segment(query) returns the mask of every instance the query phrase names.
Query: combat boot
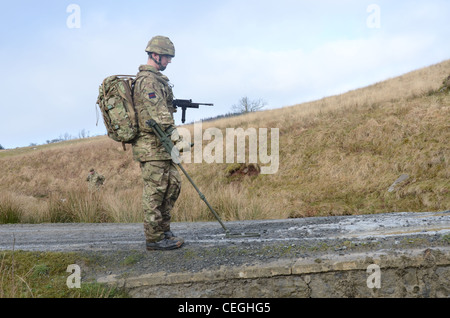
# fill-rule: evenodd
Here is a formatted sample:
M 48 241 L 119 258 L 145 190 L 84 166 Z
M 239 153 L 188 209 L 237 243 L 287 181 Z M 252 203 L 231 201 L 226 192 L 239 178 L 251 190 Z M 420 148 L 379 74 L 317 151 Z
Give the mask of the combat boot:
M 169 231 L 164 232 L 164 238 L 171 240 L 175 240 L 180 241 L 178 240 L 184 241 L 183 239 L 178 237 L 174 235 L 172 231 L 169 230 Z
M 182 239 L 173 237 L 169 239 L 169 238 L 165 237 L 163 240 L 156 242 L 147 242 L 146 245 L 146 249 L 150 251 L 153 250 L 171 250 L 179 248 L 184 244 L 184 240 Z
M 169 230 L 169 231 L 164 232 L 164 238 L 169 239 L 177 239 L 173 233 L 173 232 Z

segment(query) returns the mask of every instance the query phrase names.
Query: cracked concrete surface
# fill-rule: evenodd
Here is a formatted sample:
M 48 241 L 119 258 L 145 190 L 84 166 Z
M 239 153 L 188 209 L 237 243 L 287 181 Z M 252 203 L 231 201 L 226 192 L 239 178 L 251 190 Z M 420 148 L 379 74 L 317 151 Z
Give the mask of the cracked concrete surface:
M 186 242 L 181 249 L 165 252 L 146 252 L 142 224 L 21 224 L 0 226 L 0 249 L 43 251 L 74 251 L 97 260 L 89 265 L 82 264 L 84 279 L 92 279 L 118 285 L 128 289 L 131 295 L 140 297 L 450 297 L 450 211 L 417 213 L 413 212 L 350 216 L 319 217 L 298 219 L 225 222 L 231 232 L 256 232 L 262 235 L 258 238 L 227 238 L 218 222 L 188 223 L 172 223 L 172 230 L 176 235 L 184 238 Z M 367 269 L 370 264 L 376 264 L 381 267 L 382 284 L 380 289 L 367 288 Z

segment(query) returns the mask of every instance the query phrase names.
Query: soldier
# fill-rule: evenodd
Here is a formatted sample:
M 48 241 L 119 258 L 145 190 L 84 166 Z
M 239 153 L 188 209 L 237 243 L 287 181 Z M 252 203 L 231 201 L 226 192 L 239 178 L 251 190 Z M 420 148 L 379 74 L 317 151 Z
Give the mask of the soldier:
M 89 190 L 92 191 L 100 189 L 100 188 L 103 184 L 105 180 L 105 177 L 96 172 L 95 169 L 91 168 L 86 180 L 87 181 L 89 182 Z
M 145 51 L 148 55 L 147 65 L 140 65 L 134 88 L 134 101 L 139 123 L 139 134 L 132 144 L 134 160 L 140 162 L 141 171 L 144 184 L 143 193 L 144 227 L 147 250 L 169 250 L 181 247 L 185 243 L 183 239 L 175 237 L 170 229 L 171 211 L 179 195 L 181 187 L 181 179 L 176 167 L 172 160 L 171 156 L 163 147 L 150 128 L 146 125 L 146 121 L 153 119 L 166 131 L 173 131 L 172 138 L 175 144 L 180 140 L 174 124 L 172 103 L 173 99 L 172 87 L 168 78 L 161 73 L 167 66 L 175 55 L 175 47 L 168 37 L 156 36 L 149 41 Z

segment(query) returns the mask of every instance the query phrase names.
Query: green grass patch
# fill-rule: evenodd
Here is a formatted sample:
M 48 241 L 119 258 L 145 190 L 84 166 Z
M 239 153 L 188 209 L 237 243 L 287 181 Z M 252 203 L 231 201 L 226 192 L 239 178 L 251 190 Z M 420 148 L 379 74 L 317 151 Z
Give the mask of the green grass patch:
M 83 271 L 87 264 L 93 263 L 89 258 L 83 257 L 76 253 L 39 252 L 19 251 L 0 251 L 0 298 L 123 298 L 128 297 L 126 292 L 118 288 L 100 284 L 95 281 L 86 281 Z M 68 271 L 68 266 L 76 263 L 80 268 L 80 288 L 70 288 L 67 286 L 74 282 L 72 275 L 76 272 Z
M 0 224 L 9 224 L 20 223 L 21 221 L 21 217 L 23 213 L 23 210 L 21 206 L 16 202 L 12 200 L 8 197 L 3 200 L 0 199 Z

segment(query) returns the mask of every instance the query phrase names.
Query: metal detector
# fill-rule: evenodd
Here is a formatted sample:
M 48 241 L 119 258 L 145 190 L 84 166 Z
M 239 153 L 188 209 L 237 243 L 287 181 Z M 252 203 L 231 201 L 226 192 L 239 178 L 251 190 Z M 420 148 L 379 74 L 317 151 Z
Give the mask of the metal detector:
M 233 233 L 227 229 L 219 216 L 209 203 L 206 198 L 204 194 L 202 194 L 192 179 L 182 165 L 181 166 L 180 160 L 173 160 L 174 163 L 178 165 L 178 166 L 198 193 L 201 200 L 203 200 L 209 209 L 215 217 L 222 227 L 225 232 L 225 236 L 228 238 L 235 238 L 256 237 L 260 237 L 260 233 Z M 168 134 L 162 129 L 158 123 L 157 123 L 152 119 L 146 122 L 148 126 L 152 129 L 155 134 L 159 139 L 167 152 L 173 156 L 174 155 L 172 151 L 174 149 L 174 145 Z

